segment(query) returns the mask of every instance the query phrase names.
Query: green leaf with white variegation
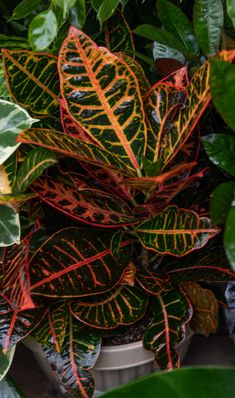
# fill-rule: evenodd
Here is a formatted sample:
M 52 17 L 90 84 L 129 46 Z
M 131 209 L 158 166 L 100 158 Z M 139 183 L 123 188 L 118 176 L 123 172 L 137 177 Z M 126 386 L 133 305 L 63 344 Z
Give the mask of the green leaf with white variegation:
M 8 159 L 15 151 L 20 144 L 16 140 L 19 133 L 24 130 L 31 127 L 32 123 L 36 122 L 37 120 L 30 117 L 26 110 L 22 109 L 19 105 L 3 100 L 0 100 L 0 165 Z
M 215 188 L 211 195 L 210 206 L 210 216 L 215 225 L 224 224 L 225 224 L 228 213 L 235 198 L 235 183 L 234 181 L 230 181 L 221 184 Z
M 19 214 L 13 207 L 6 205 L 0 204 L 0 247 L 3 247 L 12 245 L 15 243 L 19 244 L 20 242 L 21 231 L 20 227 L 20 223 Z
M 76 0 L 74 5 L 75 6 L 70 9 L 71 20 L 71 24 L 79 29 L 82 29 L 86 21 L 86 15 L 87 17 L 86 10 L 86 0 Z
M 192 23 L 187 17 L 181 10 L 181 9 L 169 1 L 163 0 L 157 0 L 157 6 L 158 16 L 163 24 L 167 31 L 173 34 L 176 38 L 180 40 L 185 47 L 186 51 L 196 55 L 199 55 L 200 50 L 196 39 L 194 35 Z
M 29 152 L 26 158 L 22 164 L 16 176 L 15 183 L 13 189 L 14 193 L 22 193 L 26 191 L 30 184 L 31 184 L 42 174 L 44 170 L 56 163 L 56 159 L 54 154 L 50 151 L 46 149 L 42 148 L 35 148 Z
M 36 15 L 30 23 L 28 31 L 28 39 L 31 46 L 34 51 L 40 51 L 44 50 L 49 47 L 49 46 L 53 41 L 56 37 L 57 33 L 57 20 L 55 15 L 52 10 L 46 10 Z
M 139 172 L 142 156 L 145 150 L 146 130 L 142 101 L 136 77 L 129 67 L 120 59 L 103 47 L 98 47 L 87 35 L 71 26 L 69 33 L 60 50 L 59 58 L 61 89 L 61 93 L 67 110 L 88 135 L 102 147 L 119 157 L 130 167 Z M 78 71 L 83 73 L 77 77 Z
M 155 61 L 162 58 L 174 59 L 178 61 L 183 64 L 185 63 L 185 58 L 183 54 L 179 51 L 166 45 L 158 43 L 159 42 L 154 41 L 153 46 L 153 57 Z
M 59 7 L 63 10 L 63 18 L 66 18 L 67 15 L 69 10 L 75 5 L 76 0 L 53 0 L 54 4 Z
M 121 244 L 121 252 L 122 254 L 118 261 L 112 256 L 110 247 L 113 231 L 100 229 L 71 228 L 71 227 L 59 231 L 50 237 L 36 252 L 32 257 L 30 261 L 31 287 L 32 294 L 38 294 L 51 297 L 81 297 L 106 292 L 118 284 L 121 279 L 130 260 L 132 253 L 132 248 L 131 241 L 126 239 Z
M 44 116 L 51 115 L 59 111 L 58 99 L 60 90 L 59 87 L 59 81 L 57 67 L 57 59 L 55 56 L 44 53 L 37 53 L 29 51 L 17 50 L 10 50 L 4 49 L 2 51 L 3 63 L 10 93 L 14 101 L 21 105 L 30 112 Z M 19 79 L 23 83 L 19 85 Z M 54 124 L 52 128 L 56 128 Z
M 14 357 L 15 351 L 16 346 L 14 344 L 9 350 L 7 353 L 3 353 L 1 349 L 0 350 L 0 381 L 5 377 L 12 363 Z
M 221 0 L 196 0 L 194 4 L 193 13 L 193 19 L 194 31 L 198 42 L 201 48 L 206 55 L 214 55 L 219 49 L 221 37 L 221 32 L 223 27 L 224 19 L 224 15 L 223 6 Z
M 208 240 L 220 232 L 219 227 L 214 227 L 209 219 L 204 217 L 200 217 L 193 211 L 184 209 L 180 209 L 176 206 L 169 206 L 159 213 L 153 218 L 142 223 L 135 229 L 135 233 L 142 245 L 148 249 L 153 250 L 161 254 L 170 254 L 176 256 L 181 256 L 186 254 L 195 249 L 199 249 L 205 245 Z
M 143 317 L 146 311 L 148 303 L 148 293 L 142 289 L 134 286 L 122 285 L 124 286 L 119 286 L 101 295 L 96 295 L 75 301 L 71 302 L 70 307 L 72 314 L 80 321 L 94 328 L 103 329 L 112 329 L 118 326 L 131 324 Z
M 178 287 L 167 290 L 153 298 L 153 319 L 145 331 L 144 336 L 144 347 L 154 352 L 156 356 L 157 363 L 161 369 L 171 369 L 175 367 L 179 367 L 179 356 L 175 346 L 185 338 L 185 325 L 189 320 L 192 314 L 192 310 L 190 304 L 185 295 Z

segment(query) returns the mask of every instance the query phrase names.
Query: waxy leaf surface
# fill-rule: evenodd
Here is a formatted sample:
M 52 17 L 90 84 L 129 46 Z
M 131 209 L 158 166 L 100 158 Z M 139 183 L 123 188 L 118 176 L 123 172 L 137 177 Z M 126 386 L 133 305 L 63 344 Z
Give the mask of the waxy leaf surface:
M 131 254 L 131 244 L 127 240 L 122 243 L 122 256 L 118 261 L 112 256 L 110 246 L 112 236 L 114 232 L 105 231 L 98 229 L 89 229 L 67 228 L 54 234 L 39 248 L 31 259 L 30 263 L 31 285 L 31 293 L 53 297 L 80 297 L 105 292 L 113 288 L 120 280 L 130 260 Z
M 47 49 L 48 47 L 56 37 L 57 33 L 57 20 L 56 16 L 52 10 L 47 10 L 39 13 L 33 18 L 29 25 L 28 34 L 29 43 L 34 51 L 41 51 Z
M 124 17 L 121 13 L 115 13 L 115 15 L 108 19 L 105 25 L 105 41 L 106 46 L 112 53 L 117 52 L 123 52 L 127 55 L 133 57 L 134 49 L 134 44 L 131 30 L 126 21 Z
M 20 242 L 21 231 L 20 226 L 20 222 L 19 213 L 11 206 L 10 205 L 0 204 L 0 247 L 10 246 L 16 243 L 19 244 Z
M 165 210 L 159 213 L 153 218 L 147 221 L 145 221 L 136 228 L 135 232 L 143 246 L 163 254 L 170 254 L 176 256 L 181 256 L 186 254 L 193 250 L 203 247 L 209 239 L 216 235 L 221 229 L 212 226 L 210 220 L 204 217 L 200 218 L 195 212 L 183 209 L 178 209 L 177 206 L 168 206 Z
M 102 47 L 98 47 L 90 38 L 80 31 L 70 27 L 69 35 L 65 40 L 61 48 L 59 58 L 60 71 L 59 71 L 61 83 L 62 95 L 66 102 L 67 106 L 69 112 L 91 137 L 102 147 L 121 157 L 125 162 L 135 170 L 139 170 L 141 161 L 141 157 L 144 153 L 145 145 L 146 127 L 144 121 L 143 107 L 136 78 L 132 72 L 121 59 L 112 54 L 106 49 Z
M 211 161 L 217 166 L 221 168 L 231 175 L 235 177 L 235 137 L 225 134 L 210 134 L 202 138 L 203 145 Z

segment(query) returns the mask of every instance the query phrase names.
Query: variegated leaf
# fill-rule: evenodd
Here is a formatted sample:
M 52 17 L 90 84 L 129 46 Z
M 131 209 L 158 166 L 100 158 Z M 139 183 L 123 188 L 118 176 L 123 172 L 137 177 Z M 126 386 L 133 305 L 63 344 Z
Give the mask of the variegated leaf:
M 123 15 L 124 14 L 119 13 L 115 13 L 111 18 L 109 18 L 105 24 L 105 42 L 106 46 L 112 53 L 121 51 L 130 56 L 133 57 L 134 49 L 135 51 L 133 38 L 131 30 L 126 20 Z
M 7 194 L 0 194 L 0 204 L 7 204 L 15 208 L 17 208 L 25 202 L 29 201 L 29 200 L 34 198 L 37 196 L 36 193 L 30 192 L 32 193 L 18 194 L 13 194 L 15 193 Z
M 190 325 L 192 329 L 195 333 L 202 334 L 207 336 L 211 333 L 215 333 L 217 329 L 218 325 L 219 316 L 218 315 L 219 308 L 219 304 L 214 294 L 211 290 L 203 288 L 196 282 L 189 282 L 183 284 L 183 289 L 186 293 L 192 305 L 193 309 L 193 316 Z
M 130 241 L 126 240 L 122 243 L 122 256 L 118 261 L 112 256 L 110 246 L 112 236 L 114 232 L 97 229 L 82 229 L 72 227 L 61 230 L 50 237 L 35 253 L 30 261 L 31 287 L 31 293 L 52 297 L 82 297 L 108 291 L 114 287 L 120 280 L 130 260 L 132 250 Z
M 56 163 L 56 159 L 54 154 L 50 151 L 46 149 L 42 148 L 35 148 L 29 152 L 26 158 L 22 164 L 16 176 L 14 187 L 14 192 L 24 192 L 29 186 L 35 180 L 40 176 L 45 169 L 52 165 Z
M 154 307 L 153 319 L 151 323 L 147 328 L 144 335 L 144 347 L 154 352 L 156 356 L 157 363 L 161 369 L 171 369 L 175 367 L 179 367 L 179 356 L 175 346 L 185 338 L 185 324 L 189 321 L 192 312 L 191 307 L 184 293 L 178 288 L 172 288 L 154 297 Z
M 217 227 L 213 227 L 209 219 L 202 217 L 201 218 L 194 212 L 190 210 L 178 209 L 177 206 L 169 206 L 153 218 L 144 222 L 137 227 L 135 231 L 137 236 L 144 247 L 156 251 L 161 254 L 170 254 L 176 256 L 182 256 L 195 249 L 199 249 L 205 245 L 209 239 L 216 235 L 221 230 Z
M 115 328 L 120 325 L 126 325 L 131 324 L 141 318 L 145 313 L 148 302 L 148 294 L 142 289 L 132 286 L 120 286 L 108 292 L 97 296 L 97 295 L 83 300 L 75 301 L 70 304 L 70 308 L 73 315 L 82 322 L 90 326 L 101 329 L 110 329 Z
M 120 198 L 117 200 L 116 196 L 113 196 L 109 193 L 88 185 L 75 174 L 65 175 L 64 177 L 58 174 L 58 176 L 53 178 L 47 177 L 42 177 L 36 180 L 32 186 L 31 189 L 38 194 L 43 201 L 65 214 L 75 219 L 95 226 L 110 227 L 119 227 L 123 225 L 128 225 L 136 222 L 134 215 L 126 202 Z
M 4 50 L 2 50 L 3 56 L 3 61 L 6 73 L 9 91 L 16 102 L 35 114 L 44 115 L 49 115 L 58 111 L 59 107 L 58 103 L 59 89 L 59 82 L 57 68 L 57 60 L 54 56 L 44 53 L 38 53 L 27 51 Z
M 29 129 L 26 130 L 18 136 L 17 141 L 25 143 L 37 145 L 63 154 L 91 164 L 97 165 L 105 169 L 117 170 L 121 174 L 125 174 L 129 175 L 133 173 L 120 158 L 100 147 L 91 143 L 87 143 L 79 139 L 57 131 L 44 129 Z
M 94 388 L 94 382 L 90 372 L 87 370 L 94 365 L 98 357 L 100 351 L 101 339 L 93 334 L 82 329 L 80 323 L 69 314 L 69 323 L 66 331 L 64 343 L 60 353 L 56 353 L 51 346 L 44 346 L 44 351 L 48 362 L 54 372 L 55 372 L 59 382 L 73 397 L 82 398 L 88 398 L 93 396 Z
M 153 272 L 146 270 L 140 270 L 142 271 L 138 271 L 136 275 L 136 279 L 142 288 L 152 295 L 157 295 L 161 293 L 161 292 L 170 288 L 171 287 L 170 283 L 170 279 L 168 275 L 163 272 L 159 273 Z
M 60 50 L 59 59 L 60 70 L 59 71 L 62 91 L 62 95 L 66 102 L 66 108 L 72 116 L 97 143 L 102 147 L 120 157 L 134 170 L 138 171 L 141 163 L 141 158 L 144 153 L 145 145 L 146 129 L 144 119 L 143 107 L 136 77 L 123 61 L 102 47 L 98 47 L 91 39 L 82 32 L 72 27 Z
M 86 142 L 92 142 L 92 140 L 89 135 L 85 133 L 85 132 L 82 128 L 71 116 L 67 110 L 63 100 L 60 100 L 60 112 L 64 133 L 78 138 Z

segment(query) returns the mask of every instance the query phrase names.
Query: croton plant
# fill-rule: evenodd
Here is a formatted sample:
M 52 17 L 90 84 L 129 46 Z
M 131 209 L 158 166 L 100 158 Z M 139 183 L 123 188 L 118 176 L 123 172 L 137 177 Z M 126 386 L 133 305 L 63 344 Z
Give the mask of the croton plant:
M 205 172 L 197 163 L 198 147 L 197 122 L 211 100 L 209 83 L 210 65 L 207 61 L 197 69 L 189 82 L 186 67 L 177 70 L 151 87 L 140 65 L 132 58 L 123 53 L 111 53 L 106 47 L 99 47 L 83 32 L 72 26 L 60 49 L 59 56 L 22 50 L 1 50 L 9 92 L 13 101 L 26 110 L 34 120 L 34 125 L 24 130 L 17 138 L 21 157 L 26 159 L 8 196 L 9 206 L 20 206 L 31 222 L 23 229 L 21 243 L 5 247 L 2 256 L 0 339 L 4 353 L 30 333 L 42 344 L 46 355 L 61 384 L 75 397 L 89 397 L 93 395 L 94 383 L 90 370 L 99 356 L 102 337 L 114 332 L 119 333 L 142 318 L 147 322 L 143 338 L 144 347 L 154 352 L 159 366 L 163 369 L 179 367 L 179 358 L 175 346 L 184 339 L 186 326 L 190 322 L 195 331 L 207 334 L 216 330 L 219 301 L 209 283 L 213 281 L 234 280 L 234 274 L 227 264 L 222 250 L 211 243 L 202 249 L 220 231 L 203 212 L 201 203 L 193 209 L 186 209 L 180 198 L 185 189 L 193 190 L 197 180 L 202 178 Z M 226 62 L 233 62 L 235 51 L 223 51 L 217 55 Z M 38 178 L 31 179 L 33 170 L 41 170 L 42 164 L 50 167 Z M 30 195 L 23 203 L 17 201 L 23 193 Z M 201 281 L 207 281 L 207 285 L 201 285 Z

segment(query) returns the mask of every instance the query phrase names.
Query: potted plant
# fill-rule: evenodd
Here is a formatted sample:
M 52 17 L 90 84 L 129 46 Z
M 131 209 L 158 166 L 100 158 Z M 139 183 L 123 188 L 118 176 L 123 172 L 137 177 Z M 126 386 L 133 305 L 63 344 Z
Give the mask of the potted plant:
M 94 386 L 90 370 L 96 363 L 100 350 L 101 338 L 113 331 L 121 333 L 139 320 L 144 319 L 144 347 L 153 352 L 159 366 L 163 368 L 179 367 L 179 358 L 175 346 L 184 339 L 186 326 L 191 321 L 193 328 L 206 334 L 216 329 L 218 301 L 211 290 L 200 285 L 199 281 L 234 280 L 234 274 L 230 269 L 220 248 L 214 249 L 213 244 L 202 250 L 206 243 L 220 231 L 208 218 L 182 206 L 180 194 L 186 188 L 193 187 L 198 178 L 202 178 L 205 170 L 193 170 L 197 165 L 197 148 L 190 140 L 196 124 L 211 99 L 209 87 L 209 63 L 205 62 L 188 82 L 187 68 L 180 69 L 151 87 L 138 63 L 125 54 L 114 54 L 103 47 L 99 47 L 83 32 L 72 27 L 61 47 L 58 58 L 50 54 L 19 50 L 3 50 L 3 60 L 8 87 L 12 99 L 19 104 L 38 120 L 34 127 L 24 130 L 17 139 L 26 153 L 33 144 L 34 149 L 44 148 L 57 154 L 57 164 L 32 183 L 29 189 L 38 196 L 27 203 L 27 216 L 37 221 L 34 230 L 25 232 L 20 244 L 7 247 L 3 250 L 1 290 L 1 343 L 5 350 L 30 333 L 42 344 L 48 361 L 60 382 L 72 396 L 92 396 Z M 40 245 L 38 237 L 39 221 L 51 235 Z M 218 56 L 231 62 L 234 58 L 234 51 L 226 51 Z M 58 222 L 53 225 L 50 217 Z

